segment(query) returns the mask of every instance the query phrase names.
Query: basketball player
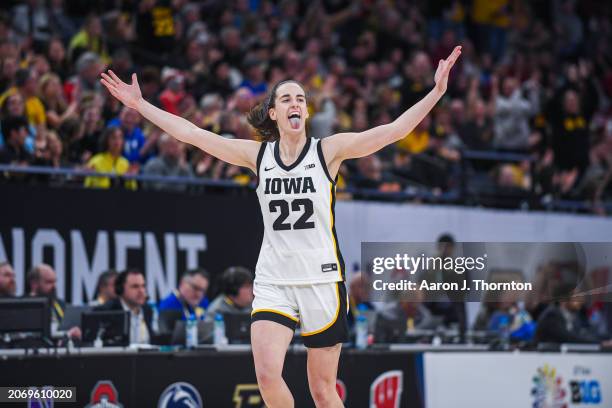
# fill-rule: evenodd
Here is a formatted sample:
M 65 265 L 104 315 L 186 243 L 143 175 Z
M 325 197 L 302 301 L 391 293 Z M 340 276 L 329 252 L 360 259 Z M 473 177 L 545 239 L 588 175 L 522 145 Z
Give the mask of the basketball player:
M 344 282 L 344 265 L 335 232 L 334 206 L 335 202 L 335 180 L 342 161 L 369 155 L 405 137 L 431 110 L 446 91 L 449 72 L 462 51 L 458 45 L 446 60 L 440 60 L 435 75 L 435 86 L 425 97 L 392 122 L 360 133 L 340 133 L 321 140 L 313 140 L 306 136 L 305 123 L 309 115 L 304 88 L 294 81 L 284 81 L 274 86 L 269 95 L 249 115 L 249 121 L 260 134 L 262 141 L 227 139 L 199 128 L 187 120 L 161 110 L 143 99 L 135 73 L 130 84 L 123 83 L 112 71 L 102 74 L 102 82 L 114 96 L 127 106 L 135 109 L 165 132 L 183 142 L 189 143 L 228 163 L 249 168 L 258 176 L 257 192 L 264 220 L 264 237 L 256 269 L 252 318 L 252 346 L 258 384 L 267 408 L 286 408 L 294 406 L 293 397 L 282 377 L 284 358 L 298 323 L 307 349 L 307 372 L 310 390 L 317 407 L 341 407 L 342 403 L 335 388 L 341 344 L 347 340 L 347 300 Z

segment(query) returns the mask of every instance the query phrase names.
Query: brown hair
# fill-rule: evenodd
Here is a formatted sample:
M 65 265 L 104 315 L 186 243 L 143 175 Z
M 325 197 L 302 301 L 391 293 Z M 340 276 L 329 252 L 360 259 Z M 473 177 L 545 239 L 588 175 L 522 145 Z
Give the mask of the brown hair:
M 282 85 L 286 83 L 295 83 L 303 89 L 305 88 L 297 81 L 293 80 L 283 80 L 274 85 L 270 92 L 262 101 L 252 108 L 247 117 L 248 122 L 253 126 L 264 142 L 272 142 L 277 140 L 281 137 L 276 122 L 269 117 L 269 109 L 275 107 L 275 101 L 277 89 Z

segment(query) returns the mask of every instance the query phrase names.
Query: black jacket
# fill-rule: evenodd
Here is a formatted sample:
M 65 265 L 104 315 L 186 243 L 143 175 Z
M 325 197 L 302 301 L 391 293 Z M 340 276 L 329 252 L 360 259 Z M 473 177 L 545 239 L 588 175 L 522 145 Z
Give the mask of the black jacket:
M 566 319 L 562 313 L 559 305 L 550 305 L 547 309 L 543 311 L 538 320 L 535 338 L 536 343 L 598 343 L 599 339 L 594 335 L 583 330 L 576 326 L 572 331 L 568 330 Z

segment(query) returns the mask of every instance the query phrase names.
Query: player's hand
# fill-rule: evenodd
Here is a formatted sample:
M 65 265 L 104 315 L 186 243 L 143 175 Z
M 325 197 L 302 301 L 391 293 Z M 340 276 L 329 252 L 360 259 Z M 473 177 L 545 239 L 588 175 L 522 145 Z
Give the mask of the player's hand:
M 127 84 L 120 79 L 112 70 L 108 70 L 108 74 L 103 72 L 101 75 L 102 77 L 101 82 L 109 91 L 112 95 L 125 105 L 133 109 L 137 109 L 138 102 L 142 99 L 141 91 L 138 83 L 136 73 L 132 74 L 132 84 Z
M 435 74 L 434 79 L 436 85 L 436 89 L 443 93 L 446 92 L 449 74 L 451 69 L 460 55 L 462 47 L 457 45 L 447 59 L 440 60 Z

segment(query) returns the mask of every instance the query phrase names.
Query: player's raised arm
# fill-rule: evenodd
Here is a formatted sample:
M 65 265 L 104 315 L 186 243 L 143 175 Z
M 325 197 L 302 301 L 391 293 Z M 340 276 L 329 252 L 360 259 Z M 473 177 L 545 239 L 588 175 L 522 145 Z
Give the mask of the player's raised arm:
M 326 138 L 322 144 L 323 152 L 330 170 L 337 169 L 342 160 L 361 157 L 369 155 L 392 143 L 401 139 L 411 132 L 424 118 L 436 104 L 446 91 L 449 73 L 461 53 L 461 46 L 457 46 L 446 60 L 440 60 L 435 75 L 435 86 L 425 97 L 406 111 L 391 123 L 383 125 L 358 133 L 339 133 Z
M 168 134 L 183 142 L 191 144 L 224 161 L 235 165 L 247 167 L 256 172 L 256 163 L 260 142 L 249 140 L 226 139 L 216 134 L 200 128 L 187 120 L 158 108 L 143 99 L 136 75 L 132 73 L 132 84 L 126 84 L 109 69 L 108 73 L 102 73 L 101 83 L 108 89 L 110 93 L 125 105 L 136 110 L 143 116 Z

